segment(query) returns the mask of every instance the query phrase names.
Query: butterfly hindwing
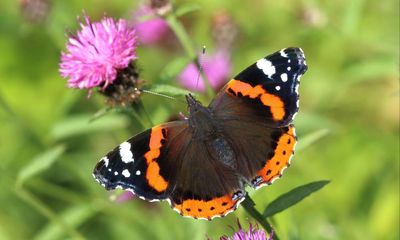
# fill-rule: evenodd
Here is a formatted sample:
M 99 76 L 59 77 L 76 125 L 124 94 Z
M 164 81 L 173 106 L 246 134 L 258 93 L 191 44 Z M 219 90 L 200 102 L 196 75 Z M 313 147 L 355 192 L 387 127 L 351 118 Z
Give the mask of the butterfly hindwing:
M 272 184 L 272 182 L 281 176 L 283 172 L 290 164 L 291 158 L 293 157 L 294 153 L 295 146 L 297 142 L 297 138 L 295 134 L 295 129 L 293 125 L 289 125 L 288 127 L 284 127 L 277 129 L 274 133 L 271 149 L 274 151 L 270 151 L 266 158 L 265 164 L 263 164 L 263 167 L 257 171 L 256 177 L 253 177 L 251 183 L 253 187 L 258 188 L 262 186 Z
M 211 138 L 199 139 L 189 130 L 180 139 L 189 140 L 186 142 L 172 141 L 166 150 L 166 157 L 162 160 L 169 161 L 173 168 L 178 170 L 174 174 L 174 179 L 171 183 L 170 194 L 170 198 L 173 208 L 178 211 L 181 215 L 205 219 L 211 219 L 216 216 L 224 216 L 229 212 L 234 210 L 244 197 L 244 190 L 235 168 L 230 161 L 230 157 L 224 158 L 228 160 L 224 162 L 220 155 L 222 153 L 232 157 L 234 154 L 222 138 Z
M 232 149 L 235 153 L 236 171 L 243 177 L 245 182 L 253 187 L 257 188 L 261 185 L 268 184 L 280 176 L 285 168 L 290 164 L 290 160 L 293 154 L 296 138 L 293 125 L 289 125 L 288 127 L 272 128 L 252 122 L 245 122 L 237 120 L 221 120 L 221 126 L 223 124 L 224 138 L 231 142 Z

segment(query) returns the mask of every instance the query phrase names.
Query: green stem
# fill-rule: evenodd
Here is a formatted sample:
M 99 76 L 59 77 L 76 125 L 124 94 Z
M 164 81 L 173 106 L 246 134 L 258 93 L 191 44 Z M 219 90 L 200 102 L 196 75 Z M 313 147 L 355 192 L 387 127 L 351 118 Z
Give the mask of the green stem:
M 147 128 L 147 124 L 143 121 L 141 117 L 138 113 L 134 106 L 133 105 L 129 108 L 128 109 L 127 107 L 125 112 L 131 117 L 137 120 L 137 122 L 141 125 L 142 129 L 146 129 Z
M 178 20 L 174 12 L 172 10 L 165 18 L 169 26 L 173 31 L 183 47 L 190 59 L 190 60 L 194 62 L 197 67 L 199 67 L 198 58 L 196 51 L 189 36 L 183 26 Z M 206 77 L 203 73 L 201 73 L 205 87 L 206 87 L 206 93 L 208 97 L 210 97 L 214 95 L 214 91 L 212 87 Z
M 155 125 L 154 124 L 149 114 L 146 110 L 142 101 L 140 101 L 137 103 L 139 110 L 139 112 L 142 113 L 149 123 L 150 125 L 151 126 Z
M 264 218 L 260 212 L 255 208 L 255 204 L 253 200 L 247 195 L 245 199 L 241 204 L 249 215 L 251 216 L 261 224 L 264 229 L 269 233 L 267 234 L 271 234 L 273 230 L 270 225 L 266 218 Z M 275 240 L 279 240 L 279 238 L 277 235 L 275 231 L 274 234 L 274 238 Z
M 107 108 L 103 108 L 96 112 L 89 120 L 91 122 L 93 122 L 99 119 L 99 118 L 104 116 L 112 110 L 113 110 L 113 108 L 109 106 L 105 107 Z
M 167 15 L 165 19 L 170 27 L 173 31 L 185 50 L 189 57 L 191 61 L 196 61 L 197 59 L 197 55 L 195 50 L 190 39 L 183 26 L 177 19 L 175 14 L 172 11 L 171 13 Z
M 81 203 L 86 201 L 88 200 L 79 195 L 65 188 L 55 184 L 39 179 L 35 180 L 31 180 L 29 183 L 29 186 L 33 187 L 36 192 L 41 192 L 39 193 L 45 194 L 51 197 L 56 198 L 60 200 L 65 201 L 72 203 Z

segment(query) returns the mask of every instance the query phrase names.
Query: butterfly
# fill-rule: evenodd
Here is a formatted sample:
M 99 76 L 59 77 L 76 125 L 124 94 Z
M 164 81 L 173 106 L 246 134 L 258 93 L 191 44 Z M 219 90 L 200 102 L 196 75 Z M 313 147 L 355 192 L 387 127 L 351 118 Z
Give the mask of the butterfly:
M 235 210 L 239 204 L 246 196 L 245 187 L 250 186 L 256 189 L 269 184 L 281 176 L 284 169 L 289 166 L 297 140 L 294 126 L 292 122 L 299 108 L 299 99 L 298 90 L 300 79 L 307 69 L 304 53 L 301 48 L 286 48 L 262 58 L 241 72 L 223 87 L 208 106 L 204 106 L 190 94 L 186 96 L 189 116 L 183 120 L 164 123 L 142 132 L 119 145 L 100 160 L 95 167 L 93 174 L 95 179 L 108 190 L 119 188 L 130 191 L 141 198 L 150 201 L 166 200 L 177 211 L 182 215 L 198 219 L 211 219 L 218 216 L 222 217 Z

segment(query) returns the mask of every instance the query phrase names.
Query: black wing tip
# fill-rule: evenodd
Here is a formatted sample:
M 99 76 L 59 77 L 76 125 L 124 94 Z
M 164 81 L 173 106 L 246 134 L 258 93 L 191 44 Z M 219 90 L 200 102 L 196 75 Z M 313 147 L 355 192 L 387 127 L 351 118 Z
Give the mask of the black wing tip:
M 103 175 L 98 172 L 94 171 L 93 174 L 92 174 L 95 180 L 108 191 L 113 190 L 116 188 L 116 185 L 110 184 L 108 180 Z
M 306 62 L 306 58 L 303 50 L 301 49 L 303 48 L 295 47 L 289 47 L 276 52 L 282 56 L 286 54 L 288 59 L 297 60 L 299 67 L 299 74 L 304 74 L 308 69 L 307 63 Z
M 117 186 L 117 184 L 112 184 L 105 175 L 106 175 L 107 168 L 109 163 L 109 161 L 107 157 L 103 157 L 96 165 L 94 169 L 92 174 L 95 180 L 107 190 L 107 191 L 115 189 Z
M 289 48 L 284 48 L 280 50 L 275 52 L 272 54 L 265 57 L 265 59 L 267 59 L 274 60 L 286 65 L 298 63 L 296 65 L 299 67 L 298 74 L 304 74 L 304 72 L 308 69 L 304 52 L 301 48 L 297 47 L 287 47 Z
M 303 48 L 295 47 L 287 47 L 289 48 L 285 48 L 277 52 L 282 52 L 282 51 L 290 56 L 297 56 L 295 57 L 301 59 L 305 59 L 305 55 L 303 50 L 301 49 Z

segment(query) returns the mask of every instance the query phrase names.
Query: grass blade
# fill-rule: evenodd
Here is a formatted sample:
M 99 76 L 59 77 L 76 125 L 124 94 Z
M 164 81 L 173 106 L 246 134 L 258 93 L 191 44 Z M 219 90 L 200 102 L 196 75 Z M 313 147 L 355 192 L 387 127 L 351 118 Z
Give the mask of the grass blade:
M 17 181 L 17 185 L 22 186 L 23 182 L 32 177 L 36 175 L 50 167 L 64 152 L 65 150 L 65 146 L 63 145 L 58 145 L 58 146 L 51 148 L 51 149 L 44 152 L 36 157 L 27 165 L 23 168 L 21 170 L 18 175 Z
M 59 122 L 54 125 L 51 132 L 51 136 L 56 140 L 61 140 L 69 137 L 87 134 L 95 132 L 101 132 L 114 130 L 118 129 L 122 129 L 128 126 L 128 120 L 126 117 L 117 115 L 106 115 L 93 121 L 93 117 L 89 115 L 84 114 L 71 117 Z
M 306 148 L 317 141 L 329 134 L 330 130 L 328 129 L 320 129 L 305 135 L 305 136 L 300 138 L 296 147 L 296 151 L 300 151 Z

